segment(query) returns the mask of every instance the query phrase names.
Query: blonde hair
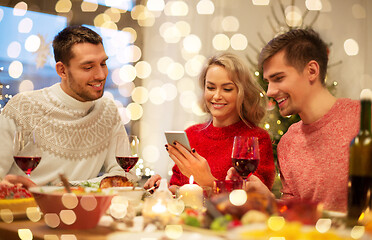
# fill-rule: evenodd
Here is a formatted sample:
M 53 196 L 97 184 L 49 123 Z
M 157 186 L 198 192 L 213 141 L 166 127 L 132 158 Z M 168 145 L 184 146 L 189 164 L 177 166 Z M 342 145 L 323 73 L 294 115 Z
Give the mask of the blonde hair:
M 237 103 L 237 111 L 241 120 L 248 126 L 257 126 L 264 117 L 266 113 L 266 108 L 267 98 L 262 89 L 257 82 L 253 80 L 249 72 L 248 67 L 241 58 L 234 54 L 230 53 L 224 53 L 210 57 L 202 70 L 199 79 L 200 86 L 205 92 L 206 73 L 212 65 L 222 66 L 226 70 L 231 81 L 236 85 L 238 90 Z M 205 112 L 210 113 L 205 102 L 204 97 L 202 97 L 201 102 L 202 108 Z

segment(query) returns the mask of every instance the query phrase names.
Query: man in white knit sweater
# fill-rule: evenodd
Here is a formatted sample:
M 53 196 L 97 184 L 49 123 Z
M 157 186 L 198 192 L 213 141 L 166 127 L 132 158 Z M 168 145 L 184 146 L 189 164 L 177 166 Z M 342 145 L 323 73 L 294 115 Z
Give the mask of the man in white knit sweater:
M 14 182 L 15 176 L 24 176 L 16 178 L 23 183 L 26 177 L 22 170 L 16 165 L 13 159 L 13 136 L 16 129 L 34 130 L 43 153 L 40 163 L 33 171 L 30 178 L 35 183 L 39 185 L 60 183 L 59 173 L 63 173 L 73 183 L 89 180 L 98 182 L 103 176 L 114 175 L 125 175 L 124 171 L 117 163 L 115 158 L 116 136 L 121 135 L 127 135 L 118 113 L 117 107 L 111 99 L 102 97 L 108 70 L 106 63 L 108 58 L 104 49 L 102 39 L 97 33 L 88 28 L 81 26 L 70 26 L 61 31 L 54 39 L 53 43 L 54 55 L 56 63 L 56 70 L 62 81 L 50 87 L 39 90 L 17 94 L 8 102 L 0 115 L 0 137 L 2 143 L 0 147 L 0 178 Z M 137 180 L 136 175 L 131 172 L 125 176 L 133 180 Z M 105 174 L 99 178 L 97 177 L 103 167 Z M 130 146 L 126 141 L 126 146 Z

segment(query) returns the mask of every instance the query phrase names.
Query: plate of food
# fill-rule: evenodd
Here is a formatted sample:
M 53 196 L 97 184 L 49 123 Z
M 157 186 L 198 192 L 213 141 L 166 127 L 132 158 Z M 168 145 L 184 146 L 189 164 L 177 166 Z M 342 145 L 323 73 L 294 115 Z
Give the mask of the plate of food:
M 28 208 L 37 207 L 37 205 L 31 193 L 27 189 L 20 187 L 16 186 L 0 185 L 0 219 L 7 222 L 12 221 L 15 219 L 19 219 L 26 218 L 27 216 L 26 212 Z

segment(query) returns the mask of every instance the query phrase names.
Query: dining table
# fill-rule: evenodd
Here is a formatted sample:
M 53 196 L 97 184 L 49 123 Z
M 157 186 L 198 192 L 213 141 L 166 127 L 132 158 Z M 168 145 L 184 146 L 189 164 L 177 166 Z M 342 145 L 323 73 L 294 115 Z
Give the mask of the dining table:
M 43 219 L 36 222 L 33 222 L 27 219 L 14 220 L 12 223 L 0 222 L 0 240 L 17 240 L 21 239 L 19 236 L 19 231 L 25 229 L 29 229 L 32 234 L 34 240 L 45 240 L 64 239 L 93 240 L 106 240 L 108 235 L 114 231 L 111 228 L 102 226 L 98 226 L 94 228 L 90 229 L 79 230 L 59 229 L 55 229 L 48 227 L 45 223 Z

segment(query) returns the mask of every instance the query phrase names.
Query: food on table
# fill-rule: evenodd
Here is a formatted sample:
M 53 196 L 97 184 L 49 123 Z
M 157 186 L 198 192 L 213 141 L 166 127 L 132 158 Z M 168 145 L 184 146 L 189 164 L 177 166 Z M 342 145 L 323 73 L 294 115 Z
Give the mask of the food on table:
M 300 240 L 298 239 L 305 240 L 350 240 L 353 238 L 345 236 L 342 236 L 333 230 L 330 230 L 324 233 L 322 233 L 316 230 L 315 227 L 304 227 L 301 223 L 297 222 L 286 222 L 284 226 L 280 229 L 275 231 L 267 227 L 260 229 L 251 229 L 244 231 L 245 230 L 240 231 L 238 239 L 241 240 L 262 240 L 275 239 L 296 240 Z
M 186 225 L 197 227 L 206 227 L 206 216 L 204 212 L 200 211 L 190 208 L 186 208 L 180 217 L 181 217 L 181 222 Z
M 269 216 L 266 214 L 260 211 L 254 210 L 249 210 L 249 211 L 245 213 L 241 219 L 241 223 L 244 225 L 250 224 L 253 223 L 263 223 L 267 221 Z
M 127 178 L 123 176 L 109 176 L 104 178 L 103 178 L 100 183 L 100 188 L 103 189 L 101 188 L 119 187 L 126 187 L 135 185 L 132 183 L 134 182 L 129 181 L 128 178 Z
M 10 209 L 13 213 L 17 213 L 20 212 L 24 213 L 28 207 L 36 207 L 37 205 L 32 195 L 27 189 L 20 187 L 16 186 L 0 185 L 0 209 Z
M 247 199 L 245 203 L 239 206 L 232 204 L 230 200 L 230 193 L 225 193 L 219 194 L 212 196 L 211 201 L 219 211 L 223 214 L 230 214 L 234 217 L 232 218 L 241 219 L 244 214 L 250 210 L 256 210 L 261 212 L 267 215 L 271 215 L 276 212 L 276 207 L 275 200 L 257 192 L 247 192 Z

